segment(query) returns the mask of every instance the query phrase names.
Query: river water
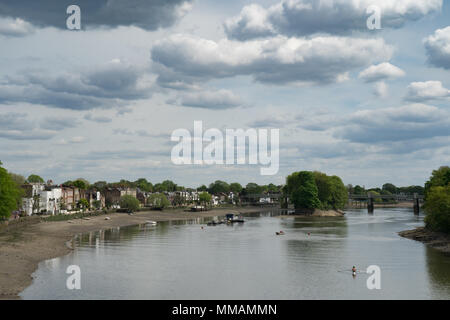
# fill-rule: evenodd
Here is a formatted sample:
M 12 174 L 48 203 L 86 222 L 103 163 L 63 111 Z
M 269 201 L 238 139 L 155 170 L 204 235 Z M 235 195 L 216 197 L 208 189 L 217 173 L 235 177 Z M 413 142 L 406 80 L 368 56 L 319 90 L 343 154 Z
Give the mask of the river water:
M 155 226 L 144 225 L 106 230 L 78 236 L 74 241 L 76 248 L 73 253 L 63 257 L 42 262 L 34 275 L 34 283 L 20 294 L 23 299 L 450 299 L 450 257 L 421 243 L 399 237 L 397 232 L 423 225 L 423 216 L 414 216 L 411 209 L 377 209 L 372 216 L 364 210 L 347 211 L 346 217 L 326 218 L 278 218 L 267 212 L 245 216 L 245 224 L 232 226 L 222 225 L 208 227 L 204 224 L 209 219 L 186 222 L 162 222 Z M 81 290 L 68 290 L 66 286 L 66 268 L 71 265 L 78 265 L 81 271 Z M 366 282 L 370 274 L 364 273 L 369 265 L 378 265 L 381 271 L 381 289 L 368 290 Z M 360 271 L 354 278 L 349 270 L 354 264 Z M 284 230 L 285 235 L 277 236 L 274 232 Z

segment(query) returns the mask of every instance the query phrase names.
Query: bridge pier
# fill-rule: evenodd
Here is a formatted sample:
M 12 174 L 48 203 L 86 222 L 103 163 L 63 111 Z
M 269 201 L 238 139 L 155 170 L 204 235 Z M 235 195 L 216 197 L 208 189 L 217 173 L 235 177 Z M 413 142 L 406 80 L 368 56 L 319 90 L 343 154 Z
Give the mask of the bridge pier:
M 414 213 L 415 215 L 419 215 L 420 209 L 420 201 L 417 193 L 414 193 L 414 197 L 413 202 Z
M 368 195 L 368 201 L 367 206 L 368 212 L 369 214 L 374 212 L 374 199 L 372 194 L 370 192 Z

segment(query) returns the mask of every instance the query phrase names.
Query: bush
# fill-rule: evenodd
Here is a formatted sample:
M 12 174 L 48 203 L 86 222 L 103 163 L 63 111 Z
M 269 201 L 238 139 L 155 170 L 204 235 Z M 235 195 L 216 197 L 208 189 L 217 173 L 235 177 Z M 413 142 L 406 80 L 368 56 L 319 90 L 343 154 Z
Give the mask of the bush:
M 7 220 L 11 215 L 12 211 L 17 210 L 19 204 L 21 200 L 21 190 L 11 177 L 7 170 L 0 166 L 0 219 L 4 219 Z M 0 161 L 0 165 L 2 164 Z
M 170 205 L 170 203 L 165 195 L 161 193 L 155 193 L 151 195 L 148 200 L 148 203 L 152 208 L 156 209 L 161 210 Z
M 450 186 L 443 187 L 441 186 L 439 187 L 432 187 L 428 190 L 425 210 L 426 214 L 425 221 L 427 229 L 428 228 L 435 231 L 440 231 L 450 233 Z
M 137 211 L 140 207 L 140 203 L 139 200 L 134 197 L 130 195 L 125 195 L 121 197 L 119 203 L 121 209 L 125 209 L 129 212 Z

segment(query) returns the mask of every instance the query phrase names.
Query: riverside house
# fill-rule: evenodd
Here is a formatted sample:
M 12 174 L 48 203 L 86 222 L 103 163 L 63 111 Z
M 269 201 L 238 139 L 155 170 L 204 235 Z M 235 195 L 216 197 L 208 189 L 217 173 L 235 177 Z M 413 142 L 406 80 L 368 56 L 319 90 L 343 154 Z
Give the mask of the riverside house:
M 105 195 L 105 202 L 106 206 L 118 206 L 121 197 L 127 195 L 133 196 L 133 197 L 137 198 L 137 190 L 134 188 L 119 187 L 117 188 L 107 188 L 106 187 L 104 197 Z

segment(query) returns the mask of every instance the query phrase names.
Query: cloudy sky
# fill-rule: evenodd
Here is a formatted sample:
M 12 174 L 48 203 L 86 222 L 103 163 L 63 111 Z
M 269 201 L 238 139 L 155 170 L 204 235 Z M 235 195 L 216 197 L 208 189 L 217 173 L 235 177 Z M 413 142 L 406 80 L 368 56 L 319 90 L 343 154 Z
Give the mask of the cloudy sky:
M 182 185 L 195 187 L 219 179 L 231 182 L 283 183 L 290 172 L 301 170 L 317 170 L 341 176 L 345 183 L 376 186 L 389 182 L 399 185 L 423 184 L 433 169 L 450 163 L 450 0 L 265 0 L 261 1 L 173 0 L 140 0 L 14 1 L 0 0 L 0 159 L 8 170 L 25 175 L 35 173 L 58 182 L 83 177 L 90 181 L 146 178 L 154 183 L 168 178 Z M 231 129 L 238 128 L 280 128 L 280 170 L 276 176 L 260 176 L 259 166 L 239 165 L 204 166 L 174 165 L 169 157 L 174 143 L 169 138 L 174 129 L 183 128 L 193 131 L 194 120 L 202 120 L 205 128 Z M 66 29 L 67 7 L 74 3 L 80 6 L 82 31 L 73 31 Z M 365 9 L 374 4 L 381 9 L 381 30 L 368 30 L 366 23 L 369 16 Z

